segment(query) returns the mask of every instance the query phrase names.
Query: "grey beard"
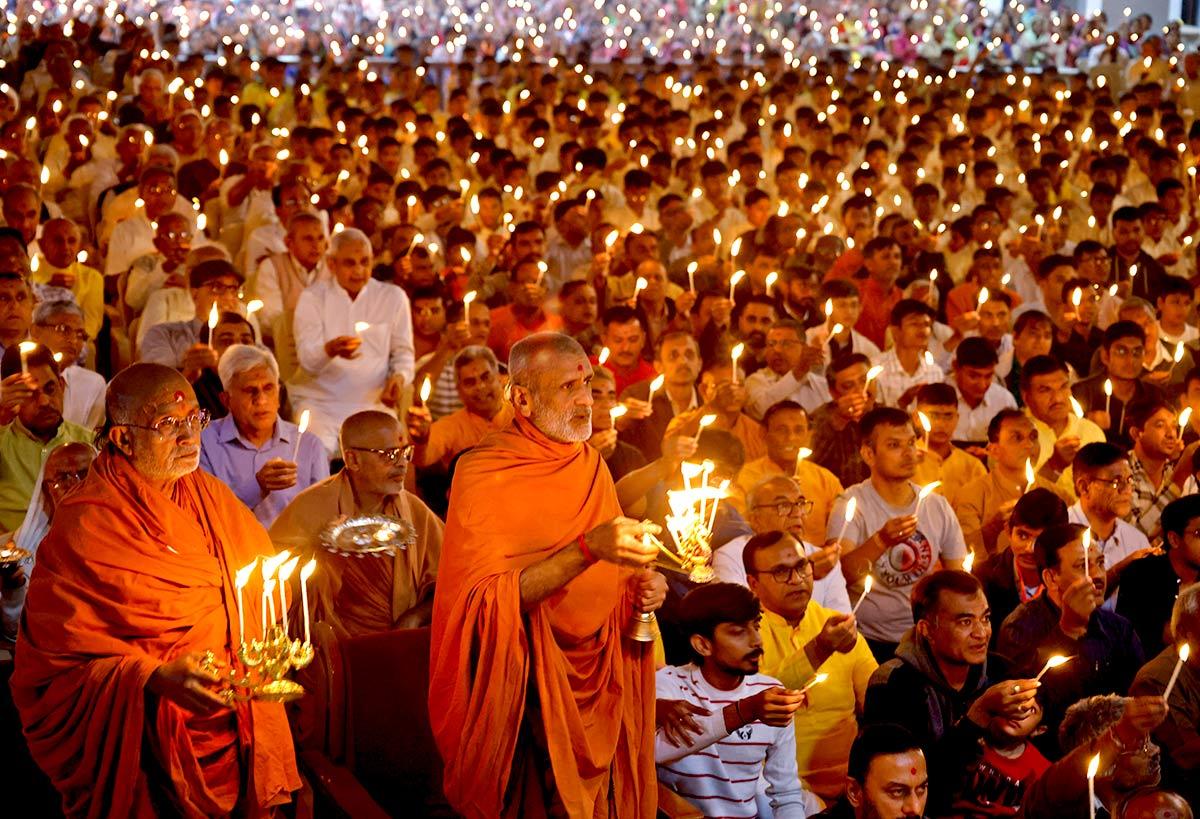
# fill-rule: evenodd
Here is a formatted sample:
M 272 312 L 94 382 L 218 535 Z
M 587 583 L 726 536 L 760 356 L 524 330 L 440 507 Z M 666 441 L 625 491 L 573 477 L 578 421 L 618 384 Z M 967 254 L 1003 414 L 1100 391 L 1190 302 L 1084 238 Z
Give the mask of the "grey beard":
M 591 426 L 590 419 L 585 429 L 582 424 L 577 427 L 572 425 L 572 417 L 568 414 L 557 415 L 544 407 L 535 404 L 533 413 L 530 420 L 536 428 L 548 437 L 557 442 L 570 443 L 586 441 L 591 437 Z

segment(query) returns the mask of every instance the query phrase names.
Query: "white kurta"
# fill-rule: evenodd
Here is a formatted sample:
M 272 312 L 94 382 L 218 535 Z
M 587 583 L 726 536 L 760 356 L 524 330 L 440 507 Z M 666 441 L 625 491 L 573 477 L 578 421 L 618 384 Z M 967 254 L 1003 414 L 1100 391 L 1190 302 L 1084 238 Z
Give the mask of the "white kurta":
M 410 304 L 406 293 L 395 285 L 371 279 L 354 300 L 334 279 L 322 279 L 305 289 L 296 305 L 293 322 L 299 369 L 289 387 L 296 416 L 307 408 L 311 414 L 308 431 L 318 436 L 332 456 L 338 452 L 337 439 L 341 424 L 350 414 L 367 409 L 386 409 L 379 399 L 389 376 L 401 374 L 407 383 L 412 383 L 415 362 Z M 364 340 L 355 359 L 331 358 L 325 352 L 325 344 L 338 336 L 359 336 Z M 370 326 L 360 334 L 354 331 L 357 322 L 367 322 Z
M 76 365 L 70 365 L 61 372 L 66 385 L 63 409 L 63 419 L 90 429 L 97 429 L 104 420 L 105 409 L 104 405 L 107 384 L 102 376 L 95 372 Z

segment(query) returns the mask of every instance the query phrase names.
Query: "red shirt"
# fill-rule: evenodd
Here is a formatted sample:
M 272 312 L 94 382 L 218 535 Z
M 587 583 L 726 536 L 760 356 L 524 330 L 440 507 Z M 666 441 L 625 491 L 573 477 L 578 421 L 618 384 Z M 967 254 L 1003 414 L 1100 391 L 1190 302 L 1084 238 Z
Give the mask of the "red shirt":
M 527 323 L 519 319 L 512 309 L 512 305 L 505 305 L 491 310 L 491 327 L 488 339 L 488 345 L 501 361 L 507 361 L 512 347 L 520 340 L 537 332 L 557 330 L 562 326 L 561 317 L 540 311 L 533 316 L 532 323 Z
M 868 277 L 864 279 L 854 279 L 860 290 L 861 313 L 855 329 L 882 350 L 885 346 L 885 339 L 892 309 L 902 298 L 902 291 L 893 284 L 888 293 L 873 279 Z
M 652 364 L 639 357 L 636 364 L 631 370 L 622 373 L 610 358 L 603 366 L 613 374 L 617 396 L 619 397 L 627 387 L 641 381 L 654 378 L 658 374 Z M 588 357 L 593 366 L 599 366 L 597 356 Z

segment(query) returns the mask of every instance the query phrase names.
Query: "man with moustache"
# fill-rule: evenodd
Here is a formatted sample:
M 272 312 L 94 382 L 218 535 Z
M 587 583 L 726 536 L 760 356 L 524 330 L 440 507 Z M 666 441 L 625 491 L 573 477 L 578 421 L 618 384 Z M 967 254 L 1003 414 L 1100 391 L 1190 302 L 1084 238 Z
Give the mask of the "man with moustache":
M 41 544 L 26 601 L 12 683 L 13 695 L 32 756 L 60 792 L 67 815 L 228 815 L 236 809 L 261 816 L 288 802 L 300 783 L 283 705 L 258 701 L 228 703 L 219 694 L 218 668 L 232 665 L 240 618 L 234 579 L 236 569 L 273 552 L 266 534 L 250 512 L 223 483 L 198 469 L 202 430 L 208 421 L 187 381 L 171 367 L 142 363 L 115 375 L 107 392 L 104 448 L 84 482 L 57 507 L 51 529 Z M 258 606 L 244 607 L 246 632 L 261 633 Z M 261 580 L 252 579 L 246 593 L 256 600 L 262 591 Z M 216 664 L 202 660 L 207 651 Z
M 660 723 L 655 741 L 659 782 L 709 815 L 758 816 L 757 798 L 770 804 L 774 817 L 800 819 L 808 814 L 805 795 L 798 776 L 792 715 L 805 703 L 805 694 L 785 688 L 779 681 L 758 671 L 763 651 L 759 623 L 762 612 L 759 601 L 745 586 L 731 583 L 715 583 L 698 586 L 681 600 L 676 617 L 688 640 L 692 662 L 682 666 L 666 666 L 655 674 L 659 709 L 670 714 Z M 746 776 L 746 770 L 762 767 L 762 778 Z
M 445 792 L 454 809 L 470 817 L 549 815 L 651 817 L 655 814 L 653 645 L 625 636 L 635 614 L 660 608 L 667 590 L 664 577 L 648 569 L 660 551 L 647 537 L 659 533 L 659 526 L 622 517 L 614 485 L 598 451 L 585 443 L 592 434 L 591 365 L 579 343 L 561 333 L 534 333 L 513 345 L 509 359 L 514 424 L 492 435 L 459 461 L 453 483 L 434 607 L 429 708 L 434 736 L 445 763 Z

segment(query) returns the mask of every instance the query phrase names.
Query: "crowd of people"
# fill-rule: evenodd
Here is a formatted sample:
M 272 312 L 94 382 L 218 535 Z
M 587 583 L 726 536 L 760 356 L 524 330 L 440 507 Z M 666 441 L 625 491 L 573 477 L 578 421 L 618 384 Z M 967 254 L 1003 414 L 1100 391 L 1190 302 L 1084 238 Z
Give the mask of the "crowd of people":
M 305 706 L 235 695 L 250 634 L 281 628 L 298 639 L 350 640 L 404 629 L 430 632 L 428 717 L 445 772 L 437 797 L 462 816 L 1189 817 L 1200 795 L 1200 556 L 1200 320 L 1196 305 L 1200 140 L 1200 56 L 1137 16 L 1114 27 L 1042 6 L 837 9 L 670 9 L 503 5 L 494 19 L 509 35 L 468 37 L 489 5 L 402 13 L 316 4 L 275 21 L 261 6 L 184 5 L 168 24 L 136 5 L 56 22 L 13 20 L 0 73 L 0 482 L 0 611 L 23 747 L 71 816 L 267 815 L 302 804 Z M 367 516 L 404 522 L 409 542 L 385 559 L 329 550 L 330 525 Z M 702 550 L 713 573 L 681 571 L 680 499 L 700 480 L 712 496 Z

